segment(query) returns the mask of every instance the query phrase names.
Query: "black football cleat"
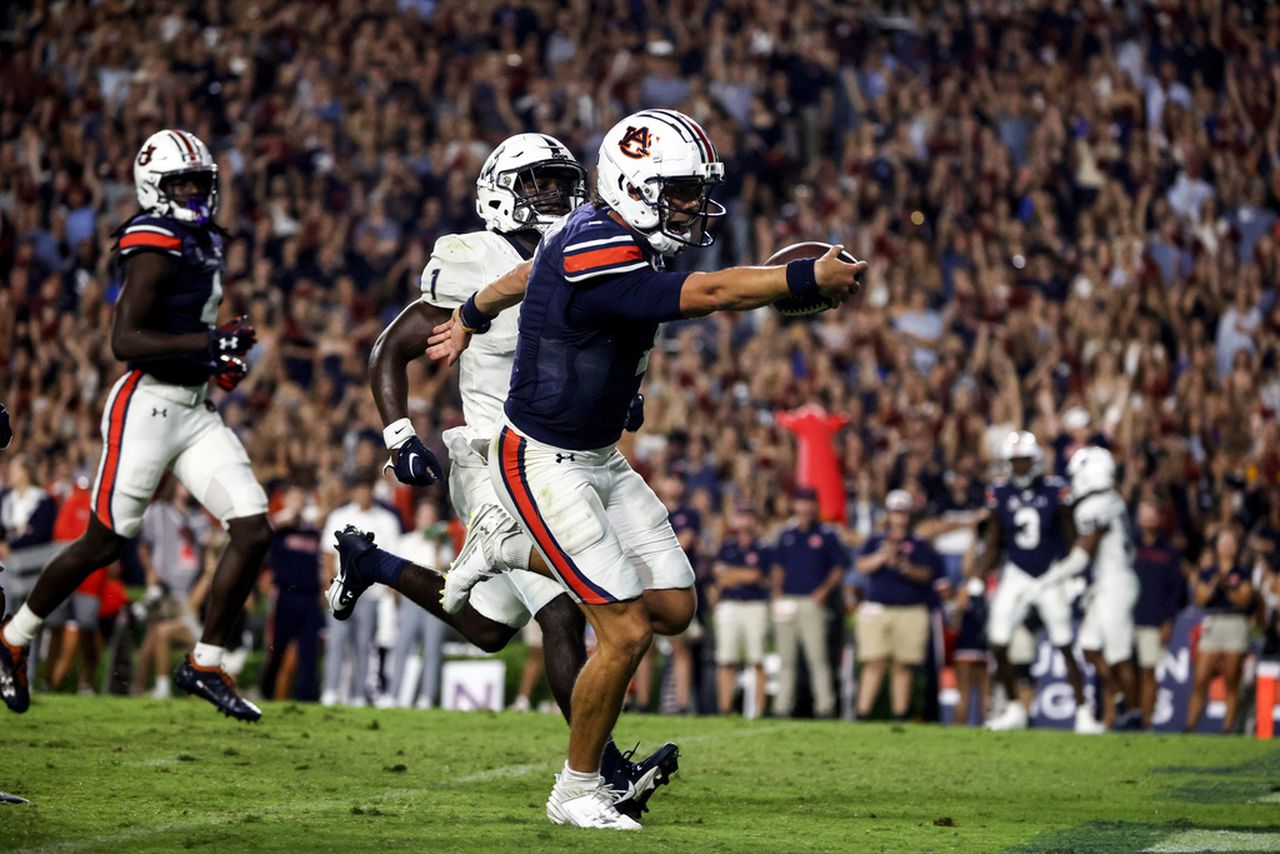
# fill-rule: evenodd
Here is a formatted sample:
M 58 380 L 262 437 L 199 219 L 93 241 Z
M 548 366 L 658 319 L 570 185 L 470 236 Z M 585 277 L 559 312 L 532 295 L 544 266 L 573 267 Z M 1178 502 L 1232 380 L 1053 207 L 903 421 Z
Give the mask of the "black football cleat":
M 668 742 L 649 756 L 636 763 L 629 761 L 636 749 L 621 754 L 620 765 L 617 760 L 602 763 L 601 773 L 615 796 L 614 807 L 622 814 L 637 821 L 648 810 L 647 802 L 659 786 L 665 785 L 678 770 L 679 749 L 676 744 Z
M 254 704 L 239 695 L 232 678 L 221 666 L 208 668 L 197 666 L 189 653 L 173 674 L 173 683 L 187 693 L 206 699 L 225 715 L 247 722 L 257 722 L 261 717 L 261 710 Z
M 325 596 L 334 617 L 341 621 L 347 620 L 351 615 L 360 596 L 373 582 L 369 563 L 364 559 L 376 549 L 373 533 L 361 531 L 353 525 L 348 525 L 340 532 L 335 532 L 339 557 L 339 570 L 326 591 Z
M 10 646 L 0 633 L 0 696 L 11 711 L 21 714 L 26 712 L 29 707 L 30 695 L 28 680 L 28 648 Z M 0 625 L 1 632 L 4 625 Z

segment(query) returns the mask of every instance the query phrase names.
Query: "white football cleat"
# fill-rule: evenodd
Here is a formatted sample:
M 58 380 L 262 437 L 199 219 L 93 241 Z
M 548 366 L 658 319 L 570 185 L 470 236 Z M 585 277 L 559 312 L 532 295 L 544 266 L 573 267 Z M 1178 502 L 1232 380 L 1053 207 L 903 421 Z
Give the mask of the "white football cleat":
M 510 521 L 500 506 L 496 504 L 487 504 L 478 508 L 472 513 L 465 542 L 457 557 L 444 577 L 444 584 L 441 594 L 441 603 L 447 613 L 456 613 L 464 607 L 474 586 L 484 580 L 495 576 L 509 569 L 500 559 L 499 540 L 505 532 L 503 523 Z
M 559 773 L 556 777 L 556 784 L 549 797 L 546 807 L 547 816 L 555 824 L 581 828 L 637 831 L 642 829 L 642 825 L 619 812 L 614 805 L 614 795 L 602 777 L 598 775 L 594 784 L 568 784 Z
M 1074 727 L 1075 734 L 1096 735 L 1107 732 L 1107 727 L 1095 718 L 1090 708 L 1086 705 L 1081 705 L 1076 708 Z
M 994 731 L 1004 731 L 1026 729 L 1028 725 L 1027 712 L 1019 701 L 1015 700 L 1007 703 L 1001 714 L 987 721 L 985 725 L 986 729 Z

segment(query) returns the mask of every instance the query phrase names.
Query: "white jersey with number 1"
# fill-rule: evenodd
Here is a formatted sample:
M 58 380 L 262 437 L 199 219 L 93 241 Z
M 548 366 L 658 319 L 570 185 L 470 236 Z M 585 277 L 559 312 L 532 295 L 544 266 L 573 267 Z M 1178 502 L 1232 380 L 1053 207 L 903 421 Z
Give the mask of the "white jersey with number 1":
M 450 311 L 462 305 L 472 294 L 517 266 L 524 258 L 508 238 L 495 232 L 482 231 L 463 234 L 446 235 L 438 239 L 421 279 L 422 302 Z M 488 333 L 474 336 L 460 359 L 459 387 L 467 426 L 487 439 L 492 436 L 502 418 L 503 408 L 509 389 L 518 329 L 518 306 L 500 313 L 494 320 Z
M 499 504 L 487 470 L 488 445 L 500 426 L 514 362 L 518 328 L 518 305 L 499 314 L 484 335 L 474 335 L 459 361 L 459 385 L 466 424 L 445 431 L 442 436 L 450 458 L 449 483 L 450 500 L 459 519 L 469 520 L 472 511 L 484 504 Z M 484 231 L 440 237 L 421 278 L 422 302 L 451 311 L 465 302 L 471 295 L 526 260 L 510 239 L 496 232 Z M 518 629 L 562 592 L 557 582 L 525 570 L 515 570 L 480 582 L 471 592 L 470 606 L 486 617 Z

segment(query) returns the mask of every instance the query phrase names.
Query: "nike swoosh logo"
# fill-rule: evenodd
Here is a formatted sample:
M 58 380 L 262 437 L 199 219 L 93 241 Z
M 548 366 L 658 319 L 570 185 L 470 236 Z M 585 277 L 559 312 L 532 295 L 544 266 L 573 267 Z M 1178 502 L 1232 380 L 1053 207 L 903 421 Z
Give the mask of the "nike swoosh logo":
M 409 461 L 410 471 L 412 472 L 414 468 L 414 460 L 420 456 L 414 452 L 409 453 Z

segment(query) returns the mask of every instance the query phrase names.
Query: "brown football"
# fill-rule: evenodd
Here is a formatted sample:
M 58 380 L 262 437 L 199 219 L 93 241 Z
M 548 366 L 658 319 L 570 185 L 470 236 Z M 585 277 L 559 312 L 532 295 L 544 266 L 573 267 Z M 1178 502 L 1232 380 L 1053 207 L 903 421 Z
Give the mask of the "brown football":
M 789 296 L 780 298 L 771 305 L 784 316 L 795 317 L 811 315 L 835 308 L 837 304 L 821 294 L 814 294 L 803 297 Z M 819 258 L 831 248 L 830 244 L 817 241 L 806 241 L 789 245 L 777 251 L 764 262 L 766 266 L 782 265 L 794 260 Z M 846 250 L 841 250 L 840 259 L 848 263 L 855 263 L 856 259 Z

